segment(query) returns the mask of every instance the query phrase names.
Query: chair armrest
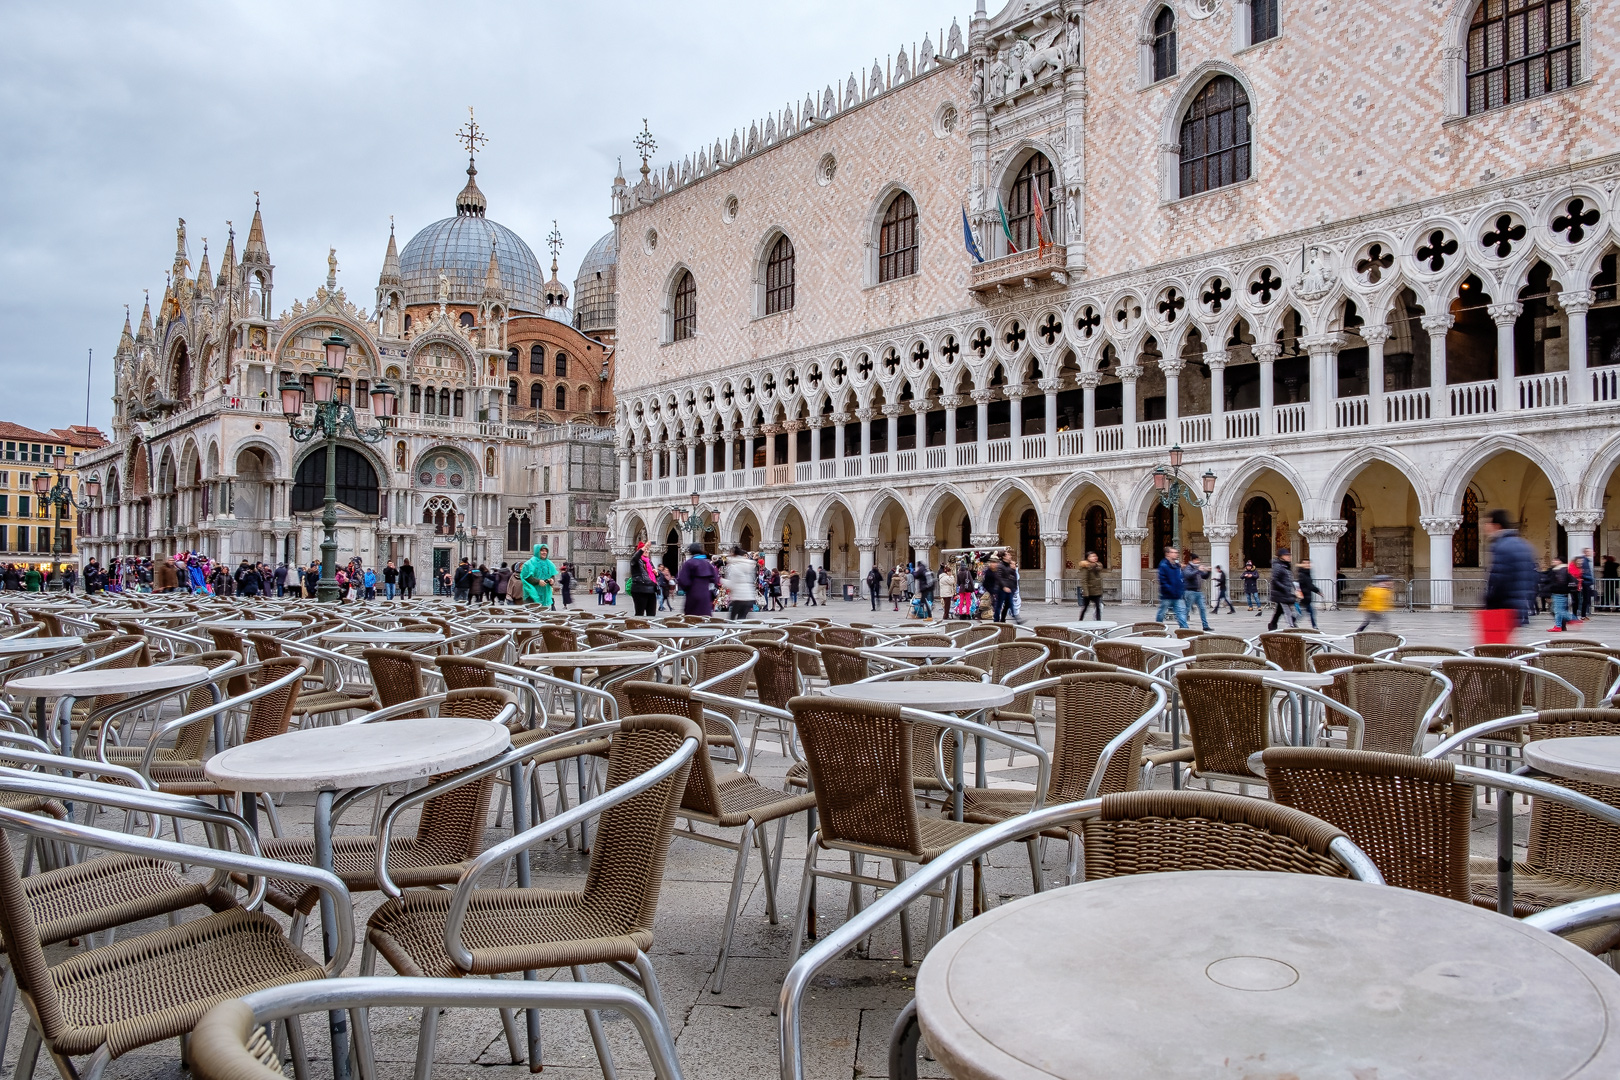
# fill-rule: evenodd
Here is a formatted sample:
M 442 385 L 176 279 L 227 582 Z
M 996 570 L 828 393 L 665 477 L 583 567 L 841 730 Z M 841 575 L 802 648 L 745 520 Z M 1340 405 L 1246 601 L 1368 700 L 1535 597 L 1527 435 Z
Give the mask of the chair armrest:
M 346 722 L 344 726 L 350 726 L 389 721 L 415 712 L 426 711 L 431 712 L 447 699 L 447 693 L 430 694 L 391 706 L 366 713 L 361 716 Z
M 1267 688 L 1278 691 L 1298 694 L 1308 701 L 1313 701 L 1345 716 L 1347 721 L 1347 749 L 1360 749 L 1364 735 L 1364 719 L 1359 712 L 1340 703 L 1315 690 L 1284 681 L 1262 676 L 1262 682 Z
M 1534 676 L 1541 679 L 1549 680 L 1574 695 L 1576 700 L 1575 708 L 1582 708 L 1586 707 L 1585 694 L 1568 681 L 1552 672 L 1526 664 L 1523 669 L 1525 674 Z
M 1155 701 L 1144 713 L 1108 742 L 1100 753 L 1087 784 L 1085 798 L 1098 797 L 1102 781 L 1111 765 L 1113 757 L 1133 739 L 1166 711 L 1168 700 L 1162 688 L 1154 685 Z
M 139 772 L 148 776 L 162 737 L 181 728 L 231 709 L 245 705 L 297 682 L 307 674 L 308 669 L 302 665 L 272 682 L 237 696 L 225 698 L 193 713 L 169 721 L 154 728 L 143 757 Z M 240 675 L 253 672 L 263 665 L 256 664 L 232 670 L 231 674 Z M 224 748 L 216 746 L 216 751 Z
M 1620 894 L 1609 894 L 1604 896 L 1590 897 L 1534 913 L 1521 920 L 1521 924 L 1535 927 L 1560 936 L 1591 927 L 1620 921 Z
M 932 724 L 957 731 L 959 741 L 966 736 L 979 737 L 1036 757 L 1038 764 L 1035 806 L 1045 802 L 1050 780 L 1050 754 L 1037 743 L 1022 739 L 996 728 L 950 715 L 902 706 L 900 713 L 902 720 Z M 943 758 L 943 731 L 936 743 L 936 771 L 946 790 L 954 790 L 954 782 L 945 774 Z M 958 753 L 960 761 L 961 748 L 959 744 Z

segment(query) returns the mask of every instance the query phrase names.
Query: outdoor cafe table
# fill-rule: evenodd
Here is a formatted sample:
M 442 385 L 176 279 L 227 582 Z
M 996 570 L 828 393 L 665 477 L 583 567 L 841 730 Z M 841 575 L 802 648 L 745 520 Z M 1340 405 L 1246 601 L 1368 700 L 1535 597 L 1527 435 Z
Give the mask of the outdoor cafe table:
M 670 639 L 684 641 L 689 640 L 694 641 L 709 640 L 742 632 L 742 627 L 735 631 L 729 628 L 707 627 L 655 627 L 646 629 L 624 630 L 627 635 L 650 639 Z
M 1120 625 L 1115 621 L 1079 621 L 1060 624 L 1069 630 L 1092 635 L 1103 635 Z
M 1332 675 L 1312 672 L 1288 671 L 1273 671 L 1267 670 L 1262 673 L 1267 679 L 1309 689 L 1322 689 L 1332 685 L 1334 679 Z M 1301 695 L 1289 693 L 1289 699 L 1292 717 L 1292 743 L 1297 746 L 1306 745 L 1305 736 L 1305 710 Z
M 511 744 L 506 727 L 484 720 L 452 718 L 422 718 L 302 729 L 229 748 L 211 757 L 204 765 L 205 776 L 221 787 L 244 793 L 244 809 L 261 793 L 316 792 L 313 826 L 315 865 L 331 873 L 334 869 L 331 812 L 336 795 L 342 791 L 421 779 L 481 764 L 504 752 Z M 345 1014 L 333 1011 L 329 1016 L 333 1055 L 341 1077 L 347 1073 L 348 1056 Z M 327 960 L 333 951 L 331 899 L 323 890 L 320 901 Z M 515 832 L 526 829 L 526 800 L 514 797 Z M 519 887 L 528 887 L 527 860 L 519 857 Z M 513 792 L 521 791 L 521 773 L 514 768 Z
M 251 620 L 230 619 L 199 622 L 197 627 L 204 630 L 214 628 L 242 632 L 271 632 L 293 630 L 302 628 L 307 624 L 289 620 Z
M 1383 1078 L 1418 1077 L 1606 1078 L 1620 1075 L 1620 980 L 1600 961 L 1557 937 L 1484 909 L 1425 893 L 1328 877 L 1248 871 L 1125 875 L 1042 892 L 995 908 L 951 933 L 930 951 L 917 977 L 916 1003 L 922 1034 L 941 1067 L 956 1080 L 1086 1080 L 1131 1076 L 1173 1080 L 1215 1077 Z
M 1191 647 L 1191 643 L 1189 639 L 1148 635 L 1109 638 L 1110 643 L 1121 643 L 1169 654 L 1181 654 Z
M 1524 744 L 1523 755 L 1526 762 L 1539 772 L 1569 780 L 1610 787 L 1620 787 L 1620 736 L 1580 736 L 1537 740 Z
M 882 645 L 865 647 L 860 651 L 885 658 L 904 660 L 920 660 L 926 662 L 961 659 L 966 653 L 966 649 L 947 646 L 924 646 Z
M 384 647 L 402 645 L 423 645 L 444 642 L 444 636 L 438 633 L 403 631 L 340 631 L 321 634 L 321 640 L 345 644 L 353 644 Z
M 14 695 L 39 697 L 41 703 L 37 721 L 39 738 L 48 742 L 48 731 L 43 704 L 45 698 L 56 698 L 62 753 L 71 753 L 71 712 L 73 704 L 78 698 L 112 694 L 139 694 L 157 690 L 180 689 L 206 679 L 211 671 L 202 665 L 171 665 L 114 669 L 69 670 L 11 680 L 5 684 L 6 691 Z M 216 718 L 216 741 L 222 738 L 223 715 Z
M 0 657 L 49 652 L 76 647 L 82 643 L 82 639 L 76 636 L 55 636 L 53 637 L 25 637 L 0 639 Z
M 995 683 L 912 681 L 861 682 L 826 687 L 825 693 L 833 697 L 862 700 L 945 713 L 978 713 L 1010 704 L 1016 696 L 1013 688 Z M 962 809 L 962 754 L 956 753 L 953 762 L 953 814 L 960 821 Z M 976 759 L 976 786 L 985 787 L 984 748 L 981 738 L 975 737 Z

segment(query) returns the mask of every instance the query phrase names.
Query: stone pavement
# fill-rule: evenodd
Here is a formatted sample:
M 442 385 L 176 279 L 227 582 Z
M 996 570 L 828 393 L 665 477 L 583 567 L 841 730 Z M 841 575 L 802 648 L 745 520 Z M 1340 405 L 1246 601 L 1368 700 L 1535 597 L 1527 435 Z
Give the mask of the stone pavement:
M 732 853 L 677 838 L 668 861 L 651 952 L 677 1038 L 677 1048 L 686 1076 L 700 1080 L 758 1080 L 774 1076 L 777 1066 L 776 999 L 786 970 L 805 841 L 803 816 L 790 821 L 779 895 L 782 921 L 768 925 L 757 859 L 751 864 L 724 993 L 710 992 L 733 865 Z M 895 1015 L 911 996 L 915 971 L 901 965 L 897 924 L 891 922 L 873 935 L 868 957 L 845 956 L 825 969 L 808 996 L 804 1028 L 809 1077 L 842 1080 L 886 1076 L 889 1031 Z M 525 1066 L 511 1064 L 497 1013 L 459 1010 L 441 1021 L 435 1077 L 460 1078 L 528 1075 Z M 579 1078 L 600 1076 L 582 1016 L 547 1013 L 542 1024 L 547 1077 Z M 388 1009 L 373 1015 L 381 1077 L 409 1077 L 415 1050 L 417 1013 Z M 1472 636 L 1471 614 L 1396 613 L 1393 627 L 1414 640 L 1466 645 Z M 543 842 L 534 853 L 534 885 L 578 888 L 587 860 L 559 842 Z M 994 905 L 1031 891 L 1025 851 L 1019 846 L 997 850 L 990 861 L 986 889 Z M 178 1047 L 170 1041 L 116 1061 L 107 1075 L 118 1078 L 179 1078 Z M 609 1013 L 604 1023 L 621 1077 L 640 1078 L 652 1075 L 631 1024 Z M 1008 766 L 1004 757 L 989 761 L 991 784 L 1030 785 L 1034 774 L 1027 758 Z M 281 811 L 285 829 L 294 834 L 309 835 L 311 798 L 290 795 Z M 822 883 L 819 902 L 823 930 L 842 920 L 846 893 L 838 883 Z M 1474 854 L 1494 855 L 1495 802 L 1478 807 Z M 774 787 L 787 765 L 769 738 L 762 739 L 756 776 Z M 1214 627 L 1251 634 L 1264 623 L 1241 611 L 1215 618 Z M 1072 608 L 1033 604 L 1023 609 L 1026 622 L 1075 617 Z M 1060 845 L 1048 845 L 1043 869 L 1048 883 L 1059 882 L 1065 852 Z M 1328 631 L 1345 632 L 1359 621 L 1353 612 L 1327 612 L 1318 617 Z M 12 1075 L 23 1032 L 19 1008 L 1 1075 Z M 306 1017 L 306 1038 L 312 1054 L 326 1054 L 324 1024 Z M 827 613 L 842 620 L 870 617 L 869 604 L 833 603 Z M 1604 615 L 1587 626 L 1597 637 L 1620 637 L 1620 618 Z M 357 810 L 338 834 L 362 832 L 368 827 L 369 806 Z M 356 896 L 357 919 L 363 922 L 378 904 L 377 893 Z M 1109 618 L 1151 617 L 1151 609 L 1131 607 L 1110 610 Z M 1521 844 L 1527 819 L 1522 805 L 1515 808 Z M 875 622 L 894 622 L 900 617 L 885 605 Z M 936 1064 L 924 1061 L 924 1076 L 944 1076 Z M 313 1076 L 330 1075 L 328 1062 L 319 1061 Z M 1051 746 L 1051 726 L 1043 724 L 1042 741 Z M 922 927 L 924 911 L 918 906 L 913 926 Z M 357 942 L 351 973 L 357 972 L 360 950 Z M 51 1063 L 42 1060 L 40 1076 L 48 1075 Z M 598 967 L 592 977 L 613 978 Z M 72 951 L 57 947 L 55 959 Z

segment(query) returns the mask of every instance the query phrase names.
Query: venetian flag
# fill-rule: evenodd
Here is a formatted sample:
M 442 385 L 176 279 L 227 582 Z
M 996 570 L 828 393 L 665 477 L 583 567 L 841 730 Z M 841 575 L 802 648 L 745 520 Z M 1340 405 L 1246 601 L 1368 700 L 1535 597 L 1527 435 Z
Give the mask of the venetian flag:
M 998 212 L 1008 247 L 1010 253 L 1017 253 L 1019 250 L 1014 242 L 1005 210 L 1005 209 L 998 194 Z
M 964 206 L 962 208 L 962 223 L 964 244 L 967 252 L 973 257 L 976 262 L 981 263 L 985 261 L 971 230 Z
M 1043 255 L 1045 250 L 1051 243 L 1044 207 L 1039 190 L 1039 184 L 1031 183 L 1030 188 L 1032 199 L 1034 224 L 1037 240 L 1038 252 Z

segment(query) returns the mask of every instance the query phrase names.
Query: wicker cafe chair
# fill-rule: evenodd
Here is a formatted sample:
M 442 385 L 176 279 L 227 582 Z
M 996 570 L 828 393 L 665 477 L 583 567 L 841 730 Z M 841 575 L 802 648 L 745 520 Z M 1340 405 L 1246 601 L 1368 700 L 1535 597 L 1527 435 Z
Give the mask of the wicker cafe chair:
M 1182 670 L 1174 675 L 1193 744 L 1191 755 L 1193 775 L 1207 781 L 1215 779 L 1238 783 L 1243 792 L 1248 784 L 1265 784 L 1265 779 L 1250 768 L 1249 757 L 1270 747 L 1272 736 L 1272 700 L 1278 690 L 1265 683 L 1263 672 Z
M 1238 653 L 1206 653 L 1194 655 L 1172 665 L 1177 670 L 1204 670 L 1257 671 L 1278 670 L 1274 664 L 1263 657 Z
M 157 749 L 153 758 L 154 766 L 170 767 L 196 765 L 199 769 L 214 728 L 209 719 L 203 718 L 175 732 L 172 746 Z M 139 769 L 145 758 L 147 747 L 143 745 L 107 745 L 101 748 L 101 758 L 108 763 Z M 187 664 L 201 666 L 213 671 L 232 663 L 242 665 L 242 654 L 232 651 L 213 650 L 184 658 Z M 182 710 L 188 714 L 204 710 L 213 703 L 212 684 L 203 684 L 186 693 Z
M 1403 644 L 1389 651 L 1387 659 L 1397 662 L 1403 662 L 1414 656 L 1424 656 L 1463 657 L 1468 655 L 1458 649 L 1439 645 Z M 1386 650 L 1377 650 L 1375 654 L 1380 653 Z
M 818 649 L 830 685 L 845 685 L 861 681 L 871 674 L 869 658 L 858 649 L 830 644 L 822 644 Z
M 842 648 L 857 649 L 865 646 L 865 633 L 861 630 L 850 627 L 828 626 L 822 628 L 817 635 L 819 639 L 818 644 L 825 645 L 834 645 Z
M 1531 668 L 1553 673 L 1577 688 L 1585 698 L 1579 706 L 1569 691 L 1547 680 L 1533 679 L 1529 688 L 1536 711 L 1582 707 L 1603 707 L 1620 686 L 1620 661 L 1601 653 L 1578 649 L 1557 649 L 1542 651 L 1524 659 Z
M 757 649 L 743 644 L 723 643 L 702 647 L 692 686 L 726 697 L 745 698 L 751 672 L 757 661 Z M 729 747 L 743 768 L 747 769 L 749 760 L 738 741 L 740 717 L 735 709 L 727 712 L 731 722 L 729 726 L 710 717 L 703 722 L 706 745 Z
M 798 957 L 806 927 L 813 883 L 820 877 L 849 882 L 854 912 L 862 906 L 861 885 L 887 890 L 905 879 L 907 863 L 925 864 L 987 826 L 919 815 L 914 793 L 915 741 L 925 738 L 902 716 L 900 707 L 876 702 L 820 696 L 799 696 L 790 705 L 809 766 L 819 825 L 808 841 L 790 958 Z M 930 893 L 930 913 L 924 951 L 942 929 L 946 897 L 953 894 L 950 884 Z M 819 868 L 818 855 L 824 850 L 847 852 L 851 868 L 848 874 Z M 863 872 L 864 855 L 891 862 L 894 878 L 889 880 Z M 911 955 L 909 915 L 900 911 L 903 962 L 909 966 Z
M 1504 643 L 1482 643 L 1472 647 L 1470 655 L 1481 657 L 1499 659 L 1507 659 L 1516 658 L 1533 654 L 1536 650 L 1524 645 Z
M 388 850 L 389 875 L 396 883 L 409 888 L 452 884 L 459 879 L 468 862 L 481 852 L 495 774 L 490 774 L 425 802 L 414 835 L 390 839 Z M 379 835 L 339 835 L 333 839 L 333 870 L 351 893 L 376 890 Z M 453 690 L 438 704 L 438 717 L 504 721 L 516 717 L 516 697 L 496 687 Z M 271 879 L 265 900 L 285 914 L 307 917 L 318 900 L 318 891 L 302 883 Z M 308 837 L 272 839 L 263 843 L 264 856 L 290 863 L 314 865 L 314 841 Z M 455 774 L 442 774 L 429 779 L 429 785 Z M 345 806 L 353 806 L 358 797 L 352 795 L 344 799 Z M 341 810 L 334 810 L 334 826 Z
M 579 650 L 578 636 L 574 630 L 566 626 L 545 625 L 540 628 L 540 633 L 546 652 L 570 652 Z
M 448 691 L 495 687 L 495 674 L 487 661 L 481 658 L 455 655 L 436 656 L 434 661 Z
M 1131 623 L 1129 635 L 1172 636 L 1164 623 L 1157 621 L 1139 621 Z
M 989 650 L 991 680 L 998 684 L 1018 688 L 1039 681 L 1044 677 L 1044 669 L 1053 652 L 1049 646 L 1033 640 L 1025 640 L 1008 643 L 999 643 Z M 1005 730 L 1008 726 L 1027 727 L 1032 740 L 1036 738 L 1035 691 L 1019 692 L 1009 705 L 993 710 L 989 718 L 990 723 Z M 1010 748 L 1008 763 L 1012 764 L 1013 752 Z
M 1084 879 L 1091 880 L 1131 874 L 1179 871 L 1248 870 L 1350 877 L 1350 870 L 1335 852 L 1347 838 L 1341 829 L 1303 812 L 1271 802 L 1222 793 L 1181 790 L 1129 792 L 1102 796 L 1100 813 L 1077 824 L 1084 848 Z
M 39 819 L 0 808 L 0 927 L 20 991 L 25 995 L 32 1020 L 18 1060 L 18 1076 L 30 1075 L 42 1041 L 64 1078 L 79 1075 L 69 1059 L 92 1054 L 85 1075 L 98 1078 L 109 1061 L 140 1047 L 186 1034 L 214 1004 L 257 990 L 326 976 L 346 965 L 352 946 L 352 910 L 347 892 L 328 874 L 238 854 L 164 842 L 63 823 L 50 825 L 51 835 L 117 853 L 258 874 L 291 872 L 328 891 L 333 901 L 335 957 L 324 967 L 288 940 L 272 917 L 235 907 L 76 954 L 58 964 L 50 964 L 41 945 L 40 930 L 13 855 L 9 833 L 40 830 Z M 301 1034 L 293 1024 L 286 1029 L 297 1058 L 304 1058 Z
M 602 796 L 487 850 L 466 870 L 455 890 L 413 890 L 385 902 L 370 919 L 360 973 L 372 975 L 378 954 L 400 975 L 448 978 L 467 975 L 491 975 L 566 967 L 581 982 L 586 964 L 607 964 L 635 979 L 667 1026 L 657 980 L 648 956 L 664 867 L 691 760 L 702 732 L 683 716 L 635 716 L 612 723 L 607 790 Z M 584 886 L 579 890 L 474 888 L 484 871 L 601 811 Z M 436 1038 L 439 1008 L 424 1007 L 418 1050 L 418 1075 L 427 1076 Z M 598 1017 L 587 1010 L 587 1020 L 604 1073 L 611 1076 L 611 1061 Z M 368 1021 L 362 1019 L 360 1039 L 368 1036 Z
M 787 642 L 806 651 L 796 652 L 799 669 L 807 680 L 825 676 L 815 652 L 818 645 L 818 627 L 810 625 L 790 625 L 784 629 Z
M 1450 683 L 1442 673 L 1417 667 L 1375 662 L 1336 668 L 1332 673 L 1335 682 L 1324 693 L 1361 715 L 1363 719 L 1362 751 L 1414 755 L 1421 753 L 1424 736 L 1442 726 L 1451 692 Z
M 786 710 L 787 702 L 804 691 L 807 680 L 799 667 L 799 658 L 791 643 L 761 643 L 754 646 L 758 658 L 752 672 L 758 702 L 772 708 Z M 797 764 L 798 755 L 794 742 L 795 736 L 785 721 L 761 713 L 756 719 L 750 737 L 748 760 L 753 761 L 760 733 L 767 731 L 777 736 L 783 757 L 792 757 Z
M 293 715 L 307 721 L 312 718 L 357 711 L 363 711 L 379 707 L 370 687 L 338 690 L 328 689 L 313 678 L 307 681 L 299 696 Z M 271 635 L 247 633 L 242 636 L 253 646 L 255 658 L 262 661 L 287 655 L 280 641 Z
M 919 792 L 949 791 L 949 779 L 955 770 L 956 732 L 945 729 L 940 756 L 936 759 L 934 750 L 942 732 L 939 726 L 920 721 L 913 724 L 913 785 Z M 932 681 L 983 682 L 985 674 L 980 669 L 963 664 L 948 665 L 929 665 L 915 669 L 894 671 L 869 681 Z
M 420 654 L 395 649 L 367 648 L 360 653 L 369 670 L 380 706 L 386 709 L 424 696 L 421 667 L 426 659 Z M 415 715 L 425 718 L 426 712 Z
M 234 652 L 245 657 L 249 652 L 241 634 L 235 630 L 204 624 L 203 629 L 214 644 L 216 650 Z M 227 684 L 226 691 L 233 696 L 238 696 L 247 692 L 250 686 L 247 676 L 239 676 Z
M 1094 643 L 1093 650 L 1098 660 L 1135 671 L 1148 672 L 1150 663 L 1148 651 L 1141 646 L 1125 642 L 1102 639 Z
M 718 773 L 704 743 L 700 745 L 692 763 L 678 815 L 688 826 L 674 835 L 737 852 L 722 940 L 711 992 L 722 992 L 751 846 L 759 844 L 768 920 L 773 926 L 778 920 L 776 897 L 787 818 L 816 806 L 813 794 L 794 795 L 767 788 L 742 771 Z M 632 682 L 626 687 L 634 713 L 684 715 L 705 729 L 715 721 L 705 716 L 704 704 L 694 698 L 691 688 L 658 683 Z M 740 829 L 736 839 L 699 833 L 694 826 L 697 822 L 723 830 Z M 772 859 L 767 824 L 777 822 L 776 858 Z
M 1322 647 L 1320 643 L 1311 641 L 1309 635 L 1279 631 L 1261 633 L 1258 638 L 1262 653 L 1266 658 L 1286 671 L 1311 671 L 1308 661 L 1311 654 Z
M 1243 638 L 1233 635 L 1210 633 L 1201 633 L 1191 638 L 1190 655 L 1197 656 L 1212 654 L 1244 654 L 1248 652 L 1248 642 Z

